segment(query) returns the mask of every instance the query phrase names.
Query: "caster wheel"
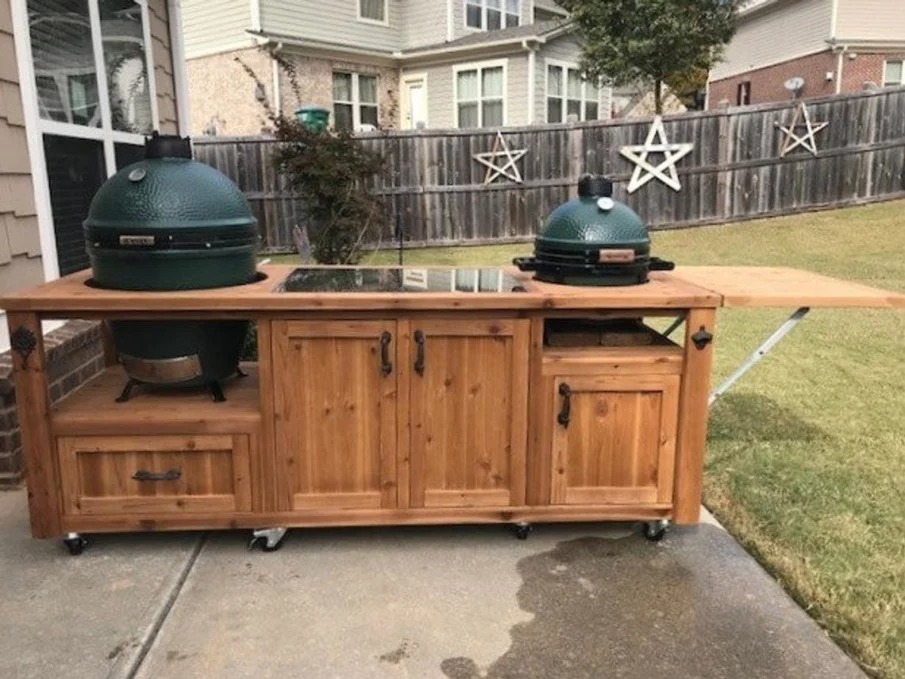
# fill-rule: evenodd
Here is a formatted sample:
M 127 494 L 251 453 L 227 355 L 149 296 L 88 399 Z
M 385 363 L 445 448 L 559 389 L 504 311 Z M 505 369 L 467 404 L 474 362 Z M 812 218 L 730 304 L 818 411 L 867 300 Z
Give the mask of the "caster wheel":
M 272 529 L 262 529 L 253 531 L 251 539 L 248 546 L 249 550 L 259 547 L 264 552 L 273 552 L 280 549 L 287 531 L 285 528 L 276 528 Z
M 64 544 L 68 550 L 70 555 L 77 556 L 81 554 L 87 544 L 87 540 L 81 536 L 77 536 L 62 539 Z
M 516 538 L 519 540 L 526 540 L 528 536 L 532 530 L 532 526 L 529 524 L 517 524 L 514 528 Z
M 652 542 L 659 542 L 665 537 L 667 530 L 668 522 L 664 521 L 657 521 L 655 522 L 645 522 L 643 525 L 643 534 L 646 539 Z

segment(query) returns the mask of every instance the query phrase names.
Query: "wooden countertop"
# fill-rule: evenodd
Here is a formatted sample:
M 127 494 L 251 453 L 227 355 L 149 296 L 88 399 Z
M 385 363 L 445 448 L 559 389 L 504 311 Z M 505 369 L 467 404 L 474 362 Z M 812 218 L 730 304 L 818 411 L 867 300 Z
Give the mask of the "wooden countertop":
M 522 282 L 527 291 L 518 293 L 419 292 L 415 293 L 275 293 L 274 288 L 293 269 L 293 265 L 265 265 L 259 269 L 267 278 L 249 285 L 203 290 L 164 292 L 137 292 L 100 289 L 86 286 L 90 271 L 84 271 L 1 298 L 0 309 L 35 312 L 51 317 L 181 312 L 212 315 L 229 312 L 346 311 L 400 310 L 411 311 L 458 310 L 594 309 L 683 309 L 699 307 L 838 307 L 905 308 L 905 295 L 795 269 L 760 267 L 680 267 L 672 272 L 654 272 L 646 285 L 620 287 L 579 287 L 556 285 L 533 280 L 528 273 L 506 270 Z M 448 267 L 410 267 L 419 269 Z
M 722 297 L 722 306 L 727 307 L 895 308 L 905 308 L 905 295 L 797 269 L 774 267 L 679 267 L 672 273 L 675 277 L 714 292 Z
M 526 292 L 486 293 L 439 292 L 388 293 L 363 292 L 347 293 L 297 293 L 275 292 L 274 288 L 296 267 L 291 265 L 263 265 L 259 270 L 268 278 L 248 285 L 202 290 L 161 292 L 137 292 L 93 288 L 85 284 L 90 277 L 90 271 L 78 272 L 57 280 L 0 298 L 0 308 L 12 311 L 27 311 L 76 317 L 79 313 L 228 312 L 253 312 L 359 310 L 486 310 L 620 308 L 669 308 L 718 307 L 721 300 L 719 295 L 667 273 L 653 273 L 648 284 L 628 287 L 576 287 L 541 283 L 514 269 L 506 271 L 523 282 Z M 422 269 L 447 267 L 405 267 Z

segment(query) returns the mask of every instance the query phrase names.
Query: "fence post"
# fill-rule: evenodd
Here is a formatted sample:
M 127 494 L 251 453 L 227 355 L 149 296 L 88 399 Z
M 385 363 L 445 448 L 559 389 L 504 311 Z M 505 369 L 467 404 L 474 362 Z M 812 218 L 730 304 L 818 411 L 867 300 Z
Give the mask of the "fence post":
M 570 180 L 569 185 L 570 189 L 576 185 L 578 177 L 585 172 L 584 166 L 583 129 L 576 126 L 577 119 L 573 114 L 568 117 L 569 128 L 567 149 L 569 160 Z
M 732 194 L 731 185 L 731 166 L 734 147 L 732 136 L 732 120 L 727 106 L 722 106 L 723 110 L 719 117 L 718 134 L 717 163 L 719 168 L 717 178 L 716 217 L 726 220 L 731 214 L 731 200 Z

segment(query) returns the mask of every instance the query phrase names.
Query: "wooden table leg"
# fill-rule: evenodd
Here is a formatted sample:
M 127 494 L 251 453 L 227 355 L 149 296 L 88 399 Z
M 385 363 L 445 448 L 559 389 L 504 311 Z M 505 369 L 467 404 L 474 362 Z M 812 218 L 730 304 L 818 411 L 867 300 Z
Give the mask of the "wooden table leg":
M 684 350 L 684 368 L 679 409 L 679 419 L 674 494 L 674 521 L 678 524 L 693 524 L 699 521 L 708 415 L 708 403 L 712 365 L 716 310 L 711 308 L 690 309 L 687 317 Z M 708 333 L 712 339 L 699 348 L 695 341 L 705 339 Z
M 24 456 L 32 537 L 39 538 L 61 537 L 62 533 L 57 469 L 55 463 L 54 439 L 51 432 L 49 415 L 50 409 L 45 355 L 41 323 L 37 314 L 24 312 L 8 312 L 7 317 L 14 370 L 16 402 Z

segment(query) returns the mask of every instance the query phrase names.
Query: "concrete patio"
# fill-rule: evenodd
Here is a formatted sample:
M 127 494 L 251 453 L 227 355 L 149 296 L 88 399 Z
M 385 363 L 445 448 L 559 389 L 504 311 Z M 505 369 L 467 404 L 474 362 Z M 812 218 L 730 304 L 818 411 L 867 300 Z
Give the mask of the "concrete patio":
M 715 523 L 673 531 L 660 544 L 645 541 L 628 525 L 539 525 L 527 541 L 517 541 L 501 526 L 292 530 L 280 551 L 270 554 L 246 550 L 248 532 L 95 536 L 83 555 L 71 558 L 61 544 L 29 539 L 24 490 L 0 494 L 0 677 L 222 677 L 436 677 L 440 678 L 759 677 L 864 677 L 858 669 L 735 541 Z

